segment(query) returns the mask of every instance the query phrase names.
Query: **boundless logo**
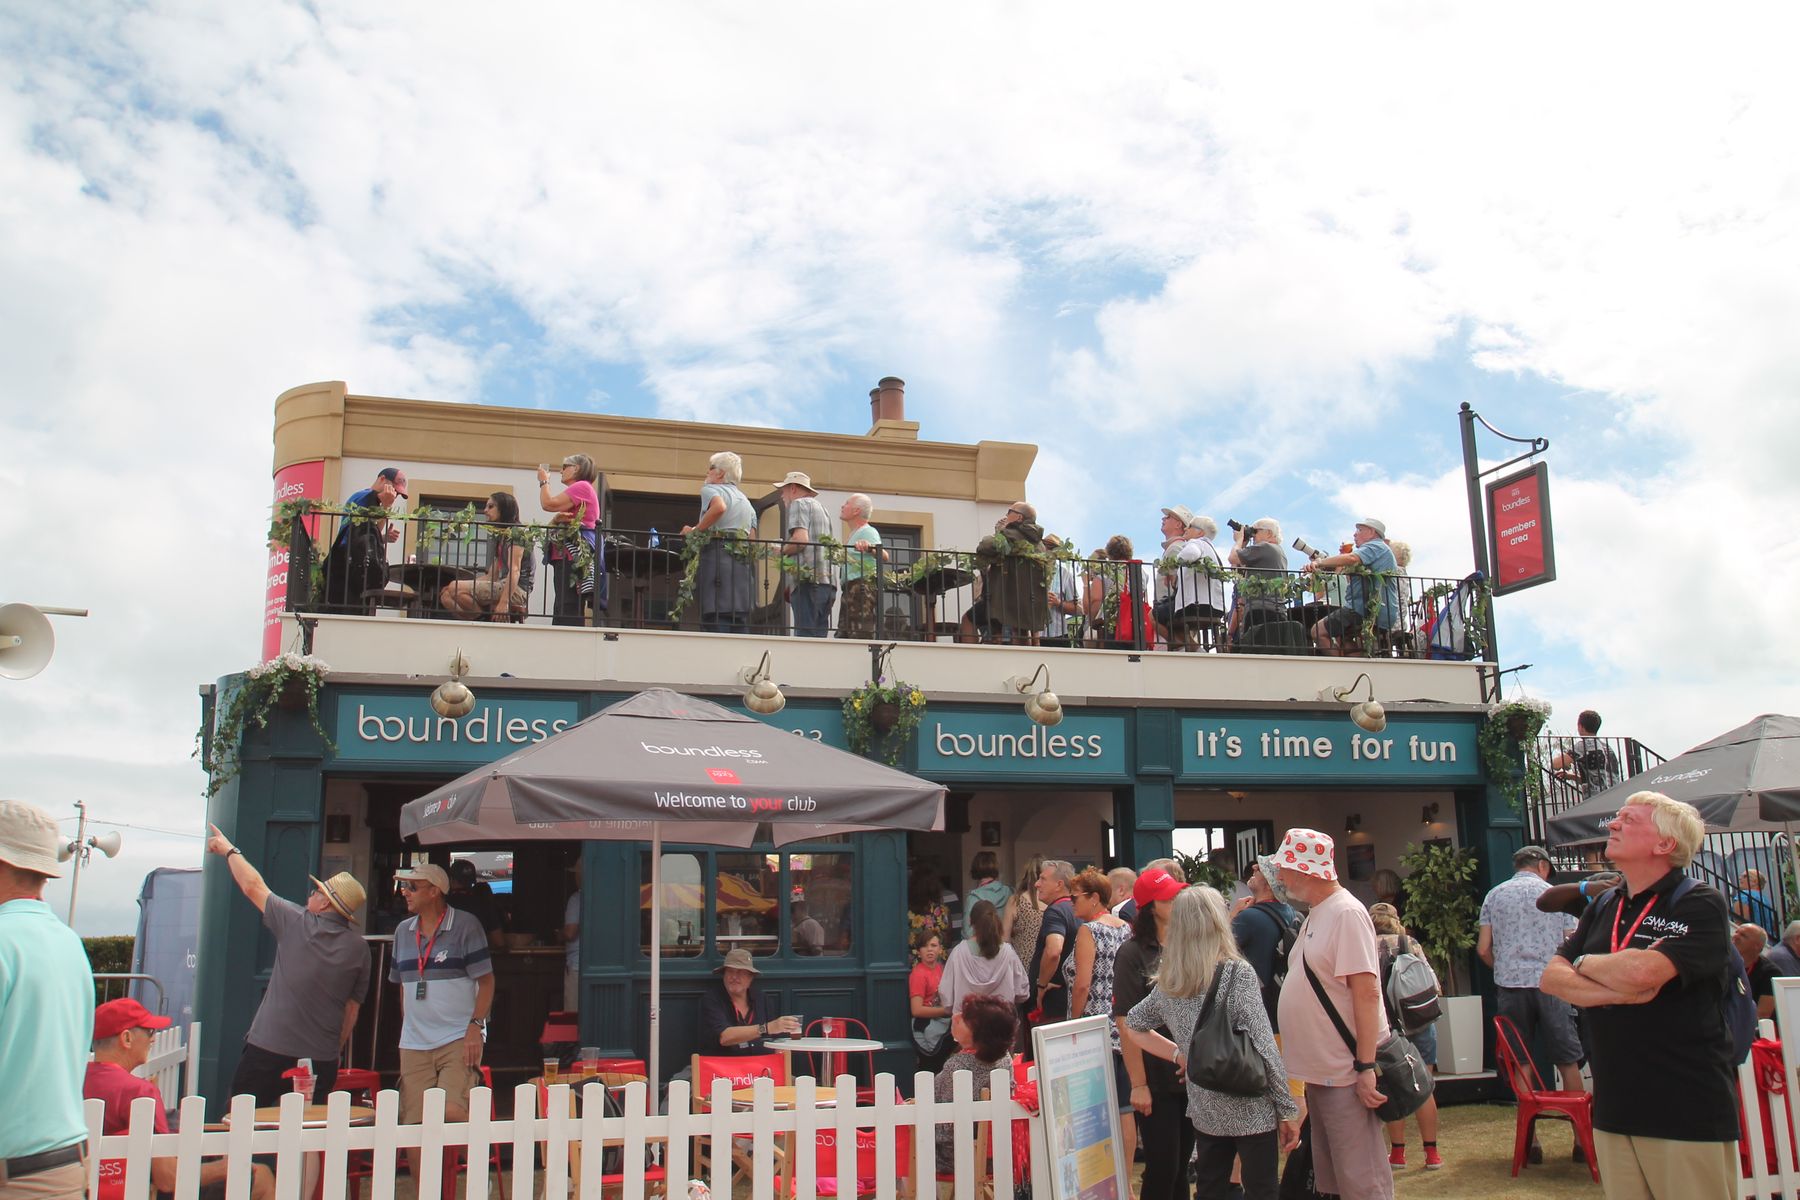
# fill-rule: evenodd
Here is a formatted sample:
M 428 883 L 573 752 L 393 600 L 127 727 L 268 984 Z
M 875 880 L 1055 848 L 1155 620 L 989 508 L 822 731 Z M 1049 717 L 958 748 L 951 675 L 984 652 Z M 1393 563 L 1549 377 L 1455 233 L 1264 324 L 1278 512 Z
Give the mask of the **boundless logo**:
M 640 745 L 647 754 L 692 757 L 737 759 L 748 764 L 758 764 L 766 761 L 761 751 L 754 749 L 736 749 L 717 746 L 661 746 L 640 741 Z

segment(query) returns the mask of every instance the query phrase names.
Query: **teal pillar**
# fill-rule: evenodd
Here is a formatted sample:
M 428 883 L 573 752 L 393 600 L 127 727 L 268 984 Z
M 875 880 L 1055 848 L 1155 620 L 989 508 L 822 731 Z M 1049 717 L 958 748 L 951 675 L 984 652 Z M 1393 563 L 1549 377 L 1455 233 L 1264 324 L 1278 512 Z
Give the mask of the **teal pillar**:
M 1115 789 L 1115 854 L 1120 864 L 1137 868 L 1154 859 L 1172 854 L 1174 821 L 1173 780 L 1179 766 L 1179 721 L 1174 711 L 1165 709 L 1143 709 L 1136 712 L 1132 734 L 1135 747 L 1136 783 Z

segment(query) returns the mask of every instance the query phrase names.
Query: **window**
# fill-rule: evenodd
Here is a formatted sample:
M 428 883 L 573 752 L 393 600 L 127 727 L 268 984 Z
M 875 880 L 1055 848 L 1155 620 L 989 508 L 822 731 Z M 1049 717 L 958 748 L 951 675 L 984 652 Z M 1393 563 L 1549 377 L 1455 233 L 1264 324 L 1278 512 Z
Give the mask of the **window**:
M 895 637 L 912 636 L 912 631 L 919 629 L 927 616 L 925 600 L 907 586 L 892 581 L 906 575 L 921 558 L 921 533 L 917 526 L 894 526 L 877 522 L 884 546 L 889 552 L 890 560 L 884 567 L 884 575 L 890 582 L 884 587 L 881 602 L 883 635 Z
M 817 842 L 818 849 L 694 850 L 663 853 L 663 957 L 697 957 L 709 944 L 715 957 L 740 948 L 759 958 L 845 957 L 853 951 L 855 855 L 845 834 Z M 641 950 L 648 955 L 650 926 L 649 853 L 640 853 Z
M 415 511 L 423 519 L 417 525 L 418 536 L 413 561 L 457 566 L 476 571 L 485 569 L 489 561 L 489 532 L 482 512 L 483 502 L 441 497 L 420 497 Z M 451 531 L 446 522 L 468 508 L 472 503 L 475 509 L 476 519 L 468 528 L 468 537 Z

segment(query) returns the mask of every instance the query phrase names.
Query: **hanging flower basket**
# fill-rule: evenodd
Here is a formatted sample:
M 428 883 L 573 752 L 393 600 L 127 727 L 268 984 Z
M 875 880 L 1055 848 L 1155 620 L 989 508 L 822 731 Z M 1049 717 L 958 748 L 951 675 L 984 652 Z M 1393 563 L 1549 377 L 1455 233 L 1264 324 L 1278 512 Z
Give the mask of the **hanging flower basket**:
M 311 693 L 305 679 L 292 674 L 284 682 L 276 699 L 276 706 L 285 711 L 300 711 L 307 708 Z
M 889 685 L 883 677 L 851 692 L 844 701 L 843 711 L 847 743 L 852 752 L 878 758 L 890 765 L 896 764 L 905 745 L 922 720 L 926 710 L 925 694 L 914 685 L 898 680 Z
M 1526 698 L 1493 706 L 1478 734 L 1478 747 L 1487 774 L 1517 812 L 1527 798 L 1540 799 L 1544 792 L 1544 771 L 1537 739 L 1551 711 L 1549 703 L 1533 698 Z
M 272 709 L 305 710 L 315 731 L 330 751 L 336 748 L 321 726 L 318 712 L 318 691 L 330 667 L 315 657 L 290 652 L 252 667 L 245 672 L 240 685 L 226 694 L 210 731 L 203 726 L 197 735 L 195 757 L 200 758 L 209 779 L 205 795 L 214 795 L 241 771 L 240 752 L 243 739 L 251 728 L 266 728 Z

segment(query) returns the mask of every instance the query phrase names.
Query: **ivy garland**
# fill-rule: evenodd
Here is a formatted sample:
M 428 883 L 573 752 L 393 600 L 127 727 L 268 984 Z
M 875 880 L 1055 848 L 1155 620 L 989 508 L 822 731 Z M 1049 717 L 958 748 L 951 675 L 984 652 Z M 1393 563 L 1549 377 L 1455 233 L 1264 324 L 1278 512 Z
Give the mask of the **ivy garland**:
M 1549 717 L 1552 707 L 1546 702 L 1531 697 L 1493 705 L 1477 736 L 1479 753 L 1487 773 L 1515 811 L 1519 811 L 1526 799 L 1541 800 L 1544 795 L 1544 768 L 1538 743 L 1538 735 Z
M 478 531 L 485 528 L 492 539 L 535 550 L 547 558 L 552 548 L 558 548 L 571 559 L 577 576 L 584 576 L 593 567 L 594 551 L 574 522 L 501 526 L 488 524 L 472 502 L 451 516 L 430 516 L 377 506 L 329 504 L 315 499 L 304 498 L 277 504 L 268 533 L 269 546 L 277 549 L 288 546 L 294 519 L 314 515 L 338 515 L 346 521 L 418 521 L 422 542 L 451 538 L 467 544 L 473 541 Z M 320 585 L 324 554 L 313 555 L 314 583 Z
M 200 759 L 209 780 L 205 795 L 211 797 L 241 772 L 241 744 L 248 727 L 267 728 L 270 710 L 279 703 L 297 703 L 296 691 L 302 693 L 312 727 L 328 750 L 335 752 L 335 745 L 320 723 L 318 708 L 319 691 L 330 666 L 316 657 L 290 652 L 249 668 L 215 719 L 210 738 L 204 726 L 198 732 L 193 757 Z
M 842 707 L 847 743 L 852 752 L 868 756 L 875 750 L 888 765 L 896 765 L 908 740 L 923 720 L 927 706 L 925 694 L 917 686 L 897 679 L 890 685 L 883 675 L 874 680 L 852 691 L 845 699 Z M 893 704 L 897 710 L 897 721 L 885 734 L 874 727 L 873 710 L 880 704 Z

